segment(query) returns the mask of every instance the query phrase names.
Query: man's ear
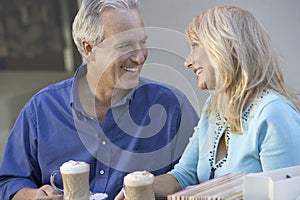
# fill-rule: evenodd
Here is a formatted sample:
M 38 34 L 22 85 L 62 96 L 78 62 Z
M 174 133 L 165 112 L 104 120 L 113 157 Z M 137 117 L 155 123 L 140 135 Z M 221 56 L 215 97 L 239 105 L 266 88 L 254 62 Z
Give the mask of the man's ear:
M 86 56 L 87 56 L 92 53 L 92 50 L 93 46 L 86 41 L 84 39 L 82 42 L 83 49 Z
M 82 46 L 84 51 L 84 55 L 87 61 L 94 61 L 95 59 L 95 57 L 93 51 L 93 45 L 92 45 L 86 41 L 84 39 L 82 42 Z

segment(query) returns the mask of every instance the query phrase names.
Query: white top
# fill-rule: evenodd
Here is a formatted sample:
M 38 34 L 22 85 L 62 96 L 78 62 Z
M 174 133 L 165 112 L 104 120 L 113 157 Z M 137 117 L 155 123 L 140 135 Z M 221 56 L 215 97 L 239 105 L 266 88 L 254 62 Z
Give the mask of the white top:
M 242 116 L 242 122 L 243 132 L 237 134 L 231 133 L 230 128 L 224 118 L 218 117 L 212 119 L 205 112 L 206 108 L 205 106 L 198 125 L 195 129 L 194 134 L 186 148 L 179 162 L 170 173 L 174 175 L 183 189 L 190 185 L 198 184 L 209 180 L 210 174 L 213 170 L 215 177 L 235 172 L 262 172 L 282 168 L 293 166 L 300 165 L 300 114 L 296 108 L 284 97 L 272 90 L 266 90 L 247 107 Z M 226 136 L 228 140 L 228 154 L 222 159 L 216 162 L 216 157 L 217 147 L 223 134 L 227 132 Z

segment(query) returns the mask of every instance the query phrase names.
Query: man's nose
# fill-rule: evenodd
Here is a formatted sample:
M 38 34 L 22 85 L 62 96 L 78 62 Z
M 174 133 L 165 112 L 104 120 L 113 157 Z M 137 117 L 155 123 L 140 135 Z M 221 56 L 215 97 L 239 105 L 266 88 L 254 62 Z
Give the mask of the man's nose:
M 139 65 L 142 65 L 145 61 L 147 56 L 146 56 L 147 54 L 147 50 L 143 48 L 140 48 L 136 49 L 133 51 L 131 56 L 130 57 L 131 60 Z

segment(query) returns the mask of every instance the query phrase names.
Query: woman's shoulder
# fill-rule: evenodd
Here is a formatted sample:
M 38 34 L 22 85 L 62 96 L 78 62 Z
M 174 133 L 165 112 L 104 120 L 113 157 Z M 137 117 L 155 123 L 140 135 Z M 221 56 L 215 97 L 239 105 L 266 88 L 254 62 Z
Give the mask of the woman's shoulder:
M 271 90 L 266 90 L 263 95 L 256 100 L 257 101 L 256 106 L 256 112 L 257 116 L 266 117 L 271 118 L 275 116 L 277 117 L 280 116 L 284 117 L 288 114 L 289 115 L 293 115 L 300 116 L 299 112 L 296 108 L 285 96 L 280 94 L 275 91 Z

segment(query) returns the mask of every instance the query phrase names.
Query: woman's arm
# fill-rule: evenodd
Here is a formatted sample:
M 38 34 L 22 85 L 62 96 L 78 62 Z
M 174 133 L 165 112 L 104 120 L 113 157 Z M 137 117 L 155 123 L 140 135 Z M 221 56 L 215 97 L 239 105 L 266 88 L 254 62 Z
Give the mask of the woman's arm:
M 155 196 L 158 197 L 167 197 L 167 195 L 169 195 L 178 191 L 182 190 L 182 189 L 176 178 L 173 175 L 169 174 L 164 174 L 162 175 L 156 176 L 154 180 L 154 188 Z

